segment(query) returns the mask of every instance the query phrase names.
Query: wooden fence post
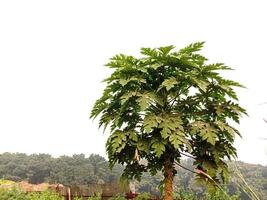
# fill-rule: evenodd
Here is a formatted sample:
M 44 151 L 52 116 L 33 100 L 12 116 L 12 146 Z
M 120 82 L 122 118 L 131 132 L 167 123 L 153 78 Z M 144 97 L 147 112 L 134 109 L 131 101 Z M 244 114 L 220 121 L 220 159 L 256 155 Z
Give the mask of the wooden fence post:
M 69 186 L 67 189 L 68 200 L 71 200 L 71 191 Z

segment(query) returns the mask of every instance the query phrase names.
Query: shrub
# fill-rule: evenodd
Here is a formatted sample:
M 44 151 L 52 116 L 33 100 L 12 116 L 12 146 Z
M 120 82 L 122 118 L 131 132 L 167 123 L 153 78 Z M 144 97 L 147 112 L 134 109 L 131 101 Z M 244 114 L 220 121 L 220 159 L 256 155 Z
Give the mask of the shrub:
M 220 190 L 217 190 L 211 193 L 207 193 L 205 197 L 205 200 L 240 200 L 240 194 L 236 194 L 231 196 L 226 193 L 224 193 L 224 192 Z
M 174 195 L 174 199 L 177 200 L 196 200 L 200 198 L 197 198 L 197 195 L 191 191 L 188 191 L 180 190 L 179 193 L 175 193 Z
M 109 200 L 126 200 L 125 196 L 121 194 L 119 194 L 115 196 L 110 198 Z
M 138 195 L 135 199 L 136 200 L 147 200 L 151 199 L 151 195 L 148 193 L 142 193 Z
M 88 198 L 88 200 L 101 200 L 102 199 L 101 194 L 102 193 L 97 193 L 96 195 Z
M 32 193 L 28 194 L 28 199 L 31 200 L 63 200 L 63 197 L 61 197 L 56 193 L 52 192 L 48 190 L 46 191 L 45 191 L 41 193 Z
M 63 197 L 61 197 L 57 194 L 48 190 L 41 193 L 34 192 L 32 193 L 26 193 L 21 190 L 17 188 L 13 187 L 12 189 L 8 189 L 0 188 L 0 200 L 63 200 Z
M 28 198 L 25 192 L 22 191 L 17 188 L 13 187 L 12 189 L 8 189 L 0 188 L 0 200 L 28 200 Z

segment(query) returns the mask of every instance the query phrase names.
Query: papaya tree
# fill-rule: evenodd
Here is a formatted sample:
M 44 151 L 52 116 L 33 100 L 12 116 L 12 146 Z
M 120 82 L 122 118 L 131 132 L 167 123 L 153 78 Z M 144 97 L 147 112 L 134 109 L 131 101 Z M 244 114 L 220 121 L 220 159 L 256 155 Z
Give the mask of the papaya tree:
M 196 178 L 208 184 L 227 180 L 227 165 L 224 159 L 236 157 L 236 150 L 233 144 L 235 136 L 240 134 L 237 129 L 233 127 L 233 122 L 239 123 L 240 116 L 246 112 L 238 103 L 238 98 L 233 87 L 244 87 L 237 82 L 223 78 L 219 72 L 223 70 L 231 70 L 231 68 L 221 63 L 210 64 L 199 52 L 203 46 L 204 42 L 197 42 L 177 51 L 174 46 L 166 46 L 158 48 L 141 48 L 141 57 L 139 58 L 122 54 L 116 55 L 105 65 L 114 71 L 105 81 L 106 85 L 103 94 L 96 102 L 91 112 L 91 118 L 99 117 L 99 126 L 110 131 L 110 135 L 106 143 L 106 148 L 111 168 L 116 163 L 124 164 L 125 168 L 122 177 L 129 179 L 140 179 L 143 172 L 149 171 L 152 175 L 159 171 L 163 172 L 164 199 L 169 200 L 173 199 L 173 181 L 176 171 L 175 167 L 179 164 L 184 155 L 194 158 L 194 166 L 198 173 Z

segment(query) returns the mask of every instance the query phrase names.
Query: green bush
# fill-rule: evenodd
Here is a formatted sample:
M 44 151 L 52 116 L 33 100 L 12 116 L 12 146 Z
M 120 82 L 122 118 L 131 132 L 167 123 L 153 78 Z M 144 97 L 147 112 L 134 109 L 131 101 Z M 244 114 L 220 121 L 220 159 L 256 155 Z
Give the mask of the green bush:
M 15 187 L 11 189 L 0 189 L 0 200 L 63 200 L 63 197 L 60 197 L 59 195 L 48 190 L 40 193 L 34 192 L 30 193 L 26 193 Z
M 205 197 L 205 200 L 240 200 L 240 194 L 236 194 L 231 196 L 226 193 L 224 193 L 224 192 L 220 190 L 217 190 L 211 193 L 207 193 Z
M 121 194 L 119 194 L 115 196 L 110 198 L 109 200 L 126 200 L 125 196 Z
M 138 195 L 135 199 L 136 200 L 147 200 L 151 199 L 151 195 L 148 193 L 142 193 Z
M 28 200 L 28 198 L 25 192 L 22 191 L 14 187 L 15 188 L 9 189 L 0 188 L 0 200 Z
M 82 200 L 82 198 L 76 196 L 75 198 L 74 196 L 74 200 Z
M 188 191 L 180 190 L 179 193 L 175 193 L 174 195 L 174 199 L 177 200 L 196 200 L 200 198 L 197 198 L 196 194 L 191 191 Z
M 97 193 L 97 195 L 93 196 L 88 198 L 88 200 L 101 200 L 102 199 L 101 194 L 102 193 Z
M 57 194 L 48 190 L 40 193 L 33 193 L 35 192 L 28 194 L 28 199 L 31 200 L 62 200 L 64 199 Z
M 177 200 L 240 200 L 240 195 L 239 193 L 231 196 L 224 191 L 218 189 L 214 191 L 209 193 L 206 193 L 202 195 L 197 195 L 192 191 L 187 191 L 181 190 L 177 193 L 174 194 L 174 199 Z

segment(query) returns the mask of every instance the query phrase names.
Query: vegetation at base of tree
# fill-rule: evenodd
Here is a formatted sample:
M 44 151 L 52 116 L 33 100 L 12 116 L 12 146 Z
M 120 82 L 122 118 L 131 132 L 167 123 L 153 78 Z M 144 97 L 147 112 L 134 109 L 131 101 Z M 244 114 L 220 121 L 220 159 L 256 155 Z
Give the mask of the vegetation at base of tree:
M 0 189 L 0 200 L 63 200 L 64 198 L 53 192 L 47 191 L 40 193 L 25 193 L 18 189 L 14 188 L 10 190 L 4 189 Z M 209 194 L 207 194 L 203 197 L 198 197 L 193 193 L 185 192 L 181 192 L 177 194 L 174 194 L 174 199 L 177 200 L 223 200 L 227 199 L 223 193 L 219 191 L 217 191 L 217 192 Z M 148 193 L 141 193 L 134 199 L 137 200 L 151 200 L 152 196 Z M 124 194 L 118 194 L 118 195 L 111 198 L 109 199 L 112 200 L 126 200 Z M 102 196 L 98 195 L 93 197 L 89 197 L 88 200 L 101 200 L 101 197 Z M 238 200 L 240 199 L 239 195 L 234 195 L 230 197 L 230 200 Z M 75 196 L 74 200 L 85 200 L 83 199 Z
M 37 182 L 37 180 L 44 180 L 45 182 L 56 183 L 61 183 L 68 186 L 85 185 L 89 182 L 85 180 L 95 180 L 91 183 L 110 183 L 109 180 L 119 180 L 119 178 L 122 173 L 123 167 L 121 166 L 116 166 L 111 173 L 108 165 L 108 161 L 98 155 L 93 155 L 86 157 L 83 155 L 65 156 L 57 158 L 54 158 L 47 154 L 31 155 L 16 153 L 5 153 L 0 155 L 0 185 L 13 183 L 11 181 L 2 179 L 10 179 L 14 181 L 31 181 L 38 184 L 43 182 Z M 249 200 L 248 191 L 246 191 L 245 183 L 237 176 L 235 164 L 247 183 L 260 199 L 264 199 L 267 195 L 267 166 L 243 163 L 244 162 L 234 162 L 229 164 L 230 168 L 230 179 L 227 186 L 227 190 L 230 196 L 239 193 L 242 200 Z M 180 194 L 189 199 L 191 198 L 199 199 L 205 196 L 205 189 L 199 185 L 194 181 L 194 174 L 177 166 L 176 167 L 177 173 L 174 180 L 174 192 L 178 195 Z M 147 192 L 154 196 L 159 196 L 160 192 L 158 186 L 162 179 L 163 175 L 159 173 L 152 177 L 149 173 L 144 173 L 141 182 L 135 181 L 136 191 L 139 193 L 143 193 Z M 192 169 L 193 159 L 181 160 L 181 164 L 188 169 Z M 95 165 L 90 162 L 98 163 L 98 168 L 103 170 L 100 174 L 93 166 Z M 86 166 L 90 166 L 88 171 L 83 171 Z M 74 170 L 78 171 L 75 173 L 69 173 Z M 77 160 L 79 160 L 79 165 L 76 164 Z M 46 171 L 46 173 L 41 173 L 42 171 Z M 57 165 L 57 169 L 53 168 Z M 84 173 L 76 173 L 82 171 Z M 102 162 L 95 162 L 98 160 Z M 64 183 L 60 181 L 65 181 Z
M 221 185 L 221 188 L 230 196 L 234 196 L 230 198 L 235 198 L 235 194 L 239 194 L 241 200 L 249 200 L 264 199 L 267 195 L 267 166 L 265 166 L 254 164 L 249 164 L 242 162 L 238 161 L 234 162 L 228 163 L 230 172 L 229 181 L 227 185 Z M 188 171 L 177 166 L 177 172 L 176 176 L 174 180 L 174 190 L 177 195 L 179 194 L 184 197 L 195 199 L 207 198 L 206 189 L 202 186 L 197 183 L 194 179 L 194 174 Z M 139 184 L 139 192 L 148 192 L 152 194 L 158 194 L 156 183 L 160 181 L 160 174 L 157 174 L 158 177 L 155 182 L 155 177 L 151 177 L 148 173 L 145 173 L 143 177 L 144 177 Z M 192 171 L 192 159 L 182 160 L 182 165 L 186 168 Z M 225 193 L 218 189 L 213 193 L 213 197 L 215 193 Z M 238 174 L 238 172 L 243 177 L 243 181 Z M 256 197 L 252 194 L 252 193 L 256 193 Z M 248 189 L 249 186 L 251 190 Z
M 135 199 L 136 200 L 145 200 L 153 198 L 152 197 L 150 193 L 144 192 L 146 193 L 142 193 L 138 195 Z
M 116 55 L 105 65 L 112 69 L 113 73 L 105 80 L 106 86 L 102 96 L 96 101 L 91 113 L 91 118 L 99 117 L 99 127 L 109 128 L 110 135 L 106 144 L 106 148 L 111 168 L 117 163 L 125 165 L 122 177 L 128 179 L 140 179 L 143 172 L 150 172 L 152 176 L 161 171 L 164 176 L 162 184 L 164 189 L 164 200 L 172 200 L 173 184 L 173 178 L 177 172 L 174 166 L 181 161 L 181 157 L 185 155 L 194 158 L 193 167 L 197 174 L 196 179 L 210 189 L 214 189 L 218 184 L 228 182 L 228 168 L 225 158 L 231 159 L 236 157 L 236 150 L 233 145 L 235 137 L 241 133 L 233 126 L 233 122 L 238 123 L 241 115 L 247 113 L 238 103 L 238 98 L 234 89 L 238 87 L 244 87 L 239 83 L 222 77 L 220 72 L 233 69 L 222 63 L 207 63 L 208 59 L 199 53 L 205 42 L 198 42 L 189 45 L 177 51 L 174 46 L 167 46 L 156 48 L 141 48 L 141 58 L 122 54 Z M 140 159 L 147 160 L 143 164 Z

